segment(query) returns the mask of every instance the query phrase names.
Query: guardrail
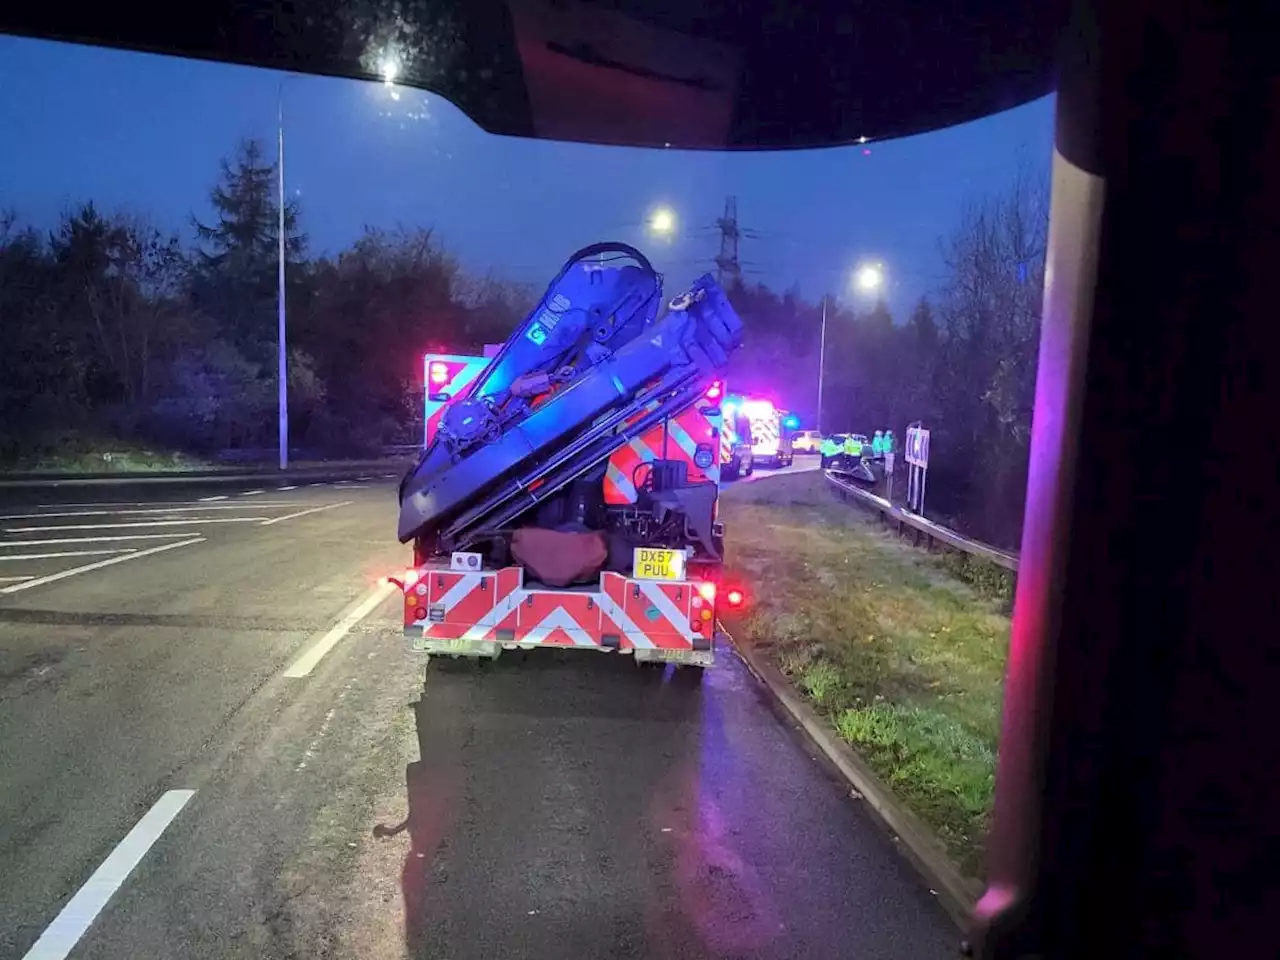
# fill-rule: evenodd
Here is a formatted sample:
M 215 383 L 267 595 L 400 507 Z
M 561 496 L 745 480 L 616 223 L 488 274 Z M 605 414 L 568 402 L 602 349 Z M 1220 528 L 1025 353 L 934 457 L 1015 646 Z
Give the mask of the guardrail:
M 877 512 L 883 521 L 896 525 L 900 537 L 905 530 L 911 530 L 916 544 L 923 538 L 927 547 L 936 541 L 1016 573 L 1019 561 L 1017 555 L 965 537 L 928 519 L 895 506 L 885 499 L 838 476 L 835 472 L 828 470 L 823 472 L 829 485 L 846 501 L 850 498 Z

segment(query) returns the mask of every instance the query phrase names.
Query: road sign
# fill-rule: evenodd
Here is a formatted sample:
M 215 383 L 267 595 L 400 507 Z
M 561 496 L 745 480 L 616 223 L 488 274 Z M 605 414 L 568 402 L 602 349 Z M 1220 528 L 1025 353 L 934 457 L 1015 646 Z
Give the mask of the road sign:
M 911 465 L 927 469 L 929 453 L 929 429 L 917 427 L 910 427 L 907 431 L 905 449 L 904 453 L 906 462 Z

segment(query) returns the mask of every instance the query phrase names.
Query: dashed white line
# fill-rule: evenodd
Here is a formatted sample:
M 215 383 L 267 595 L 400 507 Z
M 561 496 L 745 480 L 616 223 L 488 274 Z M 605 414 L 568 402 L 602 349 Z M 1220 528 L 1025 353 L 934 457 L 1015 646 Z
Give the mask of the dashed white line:
M 269 518 L 258 516 L 249 517 L 198 518 L 179 520 L 162 520 L 120 523 L 69 525 L 57 525 L 34 527 L 7 528 L 5 532 L 14 533 L 34 533 L 44 531 L 59 531 L 90 530 L 189 525 L 196 524 L 205 524 L 259 522 Z
M 0 588 L 0 594 L 9 594 L 58 581 L 78 574 L 100 569 L 105 567 L 174 549 L 206 541 L 202 536 L 189 539 L 163 545 L 109 558 L 41 577 L 34 578 L 5 587 Z
M 190 535 L 185 532 L 175 533 L 139 534 L 98 537 L 87 537 L 79 538 L 73 537 L 26 540 L 0 540 L 0 548 L 20 546 L 43 546 L 98 543 L 182 538 Z
M 242 496 L 253 496 L 261 494 L 265 492 L 264 490 L 260 489 L 245 491 L 240 494 Z
M 119 548 L 113 549 L 54 552 L 10 555 L 6 554 L 0 554 L 0 561 L 35 560 L 58 558 L 88 556 L 100 556 L 134 552 L 135 548 Z
M 198 502 L 211 502 L 225 500 L 227 499 L 227 495 L 217 495 L 201 498 L 200 498 Z
M 302 510 L 294 513 L 264 520 L 260 525 L 265 526 L 328 510 L 352 504 L 352 500 L 340 502 Z
M 108 856 L 59 913 L 28 952 L 24 956 L 24 960 L 65 960 L 102 910 L 151 848 L 194 795 L 195 790 L 169 790 L 159 799 Z
M 284 676 L 290 678 L 302 678 L 308 676 L 326 654 L 361 621 L 375 610 L 397 588 L 394 584 L 383 582 L 376 587 L 353 609 L 313 645 L 308 649 L 284 672 Z
M 0 582 L 16 582 L 34 579 L 34 575 L 26 575 L 22 576 L 0 576 Z
M 228 504 L 207 505 L 201 506 L 159 507 L 135 509 L 97 510 L 72 511 L 56 513 L 50 512 L 7 515 L 0 515 L 0 520 L 11 520 L 78 517 L 87 516 L 134 516 L 181 513 L 192 513 L 204 511 L 234 511 L 260 508 L 266 506 L 293 506 L 293 503 L 278 501 L 256 501 L 250 505 Z
M 279 492 L 291 491 L 297 489 L 297 485 L 287 485 L 278 487 L 277 490 Z

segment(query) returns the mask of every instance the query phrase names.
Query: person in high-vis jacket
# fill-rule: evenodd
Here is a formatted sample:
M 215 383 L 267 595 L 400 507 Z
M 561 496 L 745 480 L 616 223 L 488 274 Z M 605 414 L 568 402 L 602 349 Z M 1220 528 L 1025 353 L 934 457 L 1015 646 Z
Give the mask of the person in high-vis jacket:
M 832 437 L 828 436 L 823 438 L 820 448 L 820 452 L 821 464 L 823 468 L 829 465 L 834 458 L 841 452 L 841 446 Z
M 883 453 L 889 454 L 896 453 L 896 441 L 892 430 L 886 430 L 884 435 L 883 444 Z
M 883 456 L 885 451 L 884 446 L 884 438 L 883 431 L 879 430 L 875 430 L 871 444 L 873 458 L 878 459 Z
M 845 438 L 842 453 L 848 456 L 856 458 L 861 458 L 863 451 L 863 446 L 862 441 L 852 434 Z

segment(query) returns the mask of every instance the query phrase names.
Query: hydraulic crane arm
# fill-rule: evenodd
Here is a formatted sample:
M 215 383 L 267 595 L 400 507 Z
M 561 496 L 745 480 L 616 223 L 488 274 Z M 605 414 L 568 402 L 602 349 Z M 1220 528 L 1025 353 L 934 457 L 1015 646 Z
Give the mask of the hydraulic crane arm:
M 473 540 L 513 519 L 530 506 L 605 461 L 611 453 L 657 419 L 688 407 L 741 341 L 742 323 L 713 279 L 706 275 L 674 302 L 662 320 L 655 319 L 661 296 L 661 279 L 638 252 L 624 245 L 600 244 L 575 254 L 540 302 L 479 378 L 449 404 L 435 439 L 401 485 L 399 540 L 443 535 L 452 545 Z M 583 261 L 614 250 L 634 259 L 642 266 L 615 268 Z M 623 425 L 644 408 L 645 418 Z

